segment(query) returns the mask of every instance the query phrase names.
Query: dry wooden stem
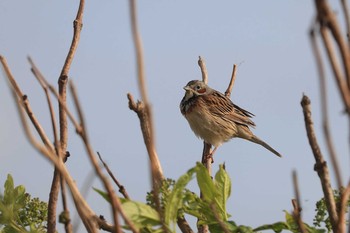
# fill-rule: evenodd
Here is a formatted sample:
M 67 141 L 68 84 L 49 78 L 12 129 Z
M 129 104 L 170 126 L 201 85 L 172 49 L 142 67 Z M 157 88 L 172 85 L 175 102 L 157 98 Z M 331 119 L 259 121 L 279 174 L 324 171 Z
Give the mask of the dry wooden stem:
M 120 183 L 115 177 L 113 173 L 108 166 L 104 161 L 102 158 L 102 157 L 98 151 L 97 154 L 100 160 L 108 173 L 112 179 L 118 187 L 119 188 L 119 192 L 125 197 L 123 198 L 129 199 L 130 199 L 130 198 L 124 186 L 121 184 Z
M 74 29 L 72 42 L 68 53 L 63 67 L 58 81 L 59 89 L 59 95 L 61 100 L 59 104 L 59 108 L 60 138 L 62 151 L 66 151 L 68 138 L 68 134 L 67 115 L 64 108 L 61 102 L 66 103 L 66 95 L 68 79 L 69 70 L 75 54 L 80 39 L 80 35 L 83 23 L 82 24 L 83 13 L 85 2 L 85 0 L 80 0 L 79 8 L 75 19 L 73 23 L 73 27 Z
M 202 163 L 207 169 L 210 176 L 212 173 L 212 163 L 214 162 L 213 157 L 211 154 L 211 149 L 212 145 L 203 141 Z M 208 82 L 208 75 L 206 65 L 204 60 L 200 55 L 199 57 L 198 64 L 200 68 L 202 76 L 202 81 L 207 84 Z M 201 233 L 205 233 L 209 232 L 209 228 L 208 225 L 199 225 L 198 228 L 198 232 Z M 200 196 L 202 199 L 202 192 L 200 192 Z
M 194 232 L 190 226 L 185 218 L 186 217 L 179 217 L 177 220 L 177 224 L 181 231 L 181 232 L 186 233 L 194 233 Z
M 211 165 L 214 161 L 213 160 L 213 156 L 211 156 L 211 149 L 212 145 L 205 142 L 204 143 L 202 155 L 202 164 L 206 167 L 209 172 L 210 176 L 211 174 L 211 169 L 212 171 Z M 200 55 L 199 57 L 198 64 L 200 68 L 202 76 L 202 81 L 207 84 L 208 82 L 208 75 L 205 62 L 203 58 Z
M 66 199 L 65 184 L 63 178 L 59 173 L 56 168 L 55 168 L 49 196 L 49 202 L 48 207 L 51 209 L 48 212 L 48 232 L 55 232 L 56 226 L 56 209 L 58 197 L 59 190 L 61 186 L 61 195 L 62 199 L 63 209 L 67 218 L 69 218 L 69 211 Z M 54 138 L 55 149 L 58 156 L 64 161 L 66 160 L 65 155 L 67 153 L 62 153 L 60 142 L 58 138 L 58 133 L 54 109 L 51 100 L 49 93 L 49 89 L 45 82 L 42 74 L 36 66 L 30 57 L 28 57 L 29 62 L 32 67 L 32 71 L 34 75 L 43 89 L 45 93 L 47 99 L 50 112 L 52 126 Z M 73 232 L 71 223 L 70 219 L 66 219 L 64 223 L 65 227 L 65 231 L 68 233 L 72 233 Z
M 133 38 L 136 56 L 138 83 L 139 90 L 141 94 L 141 98 L 143 102 L 143 117 L 142 121 L 138 113 L 141 123 L 143 121 L 145 122 L 140 124 L 147 127 L 147 129 L 142 129 L 144 140 L 148 153 L 150 160 L 150 167 L 152 178 L 152 183 L 155 201 L 157 208 L 162 224 L 162 228 L 164 232 L 168 232 L 166 225 L 165 227 L 163 212 L 160 207 L 160 203 L 158 195 L 161 184 L 162 184 L 163 176 L 155 146 L 155 138 L 154 133 L 152 112 L 148 98 L 145 76 L 144 61 L 143 50 L 141 38 L 138 27 L 137 16 L 136 4 L 136 0 L 129 0 L 130 6 L 130 15 L 132 35 Z M 129 97 L 129 107 L 132 106 L 131 102 Z
M 350 182 L 349 182 L 346 188 L 342 191 L 341 196 L 339 211 L 339 215 L 337 232 L 340 233 L 345 233 L 347 224 L 346 221 L 346 216 L 350 194 Z
M 231 77 L 230 82 L 226 91 L 225 92 L 225 97 L 226 95 L 229 99 L 230 98 L 233 87 L 235 82 L 237 70 L 237 66 L 235 63 L 233 66 L 233 69 Z
M 23 111 L 24 103 L 20 100 L 25 96 L 20 89 L 12 75 L 5 59 L 0 55 L 0 60 L 7 75 L 9 81 L 12 87 L 13 94 L 24 131 L 26 134 L 28 139 L 33 146 L 37 150 L 54 164 L 57 169 L 66 181 L 70 189 L 77 210 L 79 215 L 83 222 L 88 232 L 97 233 L 99 228 L 103 229 L 107 231 L 114 232 L 115 227 L 110 225 L 100 218 L 92 211 L 79 191 L 74 180 L 70 175 L 69 172 L 63 162 L 63 160 L 58 157 L 53 147 L 43 145 L 39 142 L 36 139 L 33 135 L 27 121 Z M 33 112 L 28 113 L 29 114 L 33 115 L 33 118 L 29 118 L 32 120 L 32 124 L 37 124 L 31 119 L 36 119 Z M 68 113 L 70 111 L 63 105 Z M 40 127 L 36 127 L 36 129 L 40 129 Z M 82 131 L 77 129 L 78 132 Z
M 304 94 L 301 103 L 303 110 L 305 125 L 306 130 L 310 146 L 312 150 L 316 163 L 314 168 L 318 175 L 320 179 L 322 187 L 329 216 L 333 231 L 336 232 L 338 219 L 338 213 L 337 215 L 336 205 L 331 185 L 329 173 L 328 168 L 317 142 L 316 136 L 314 131 L 313 124 L 311 116 L 311 103 L 309 98 Z
M 347 86 L 346 80 L 342 74 L 338 59 L 337 59 L 332 42 L 331 41 L 330 35 L 328 31 L 325 27 L 321 27 L 320 31 L 327 54 L 333 71 L 336 82 L 338 86 L 338 91 L 339 89 L 344 105 L 344 110 L 349 113 L 350 105 L 350 92 Z
M 59 94 L 53 86 L 47 81 L 43 75 L 36 75 L 37 80 L 38 78 L 39 83 L 45 87 L 47 87 L 56 98 L 64 109 L 64 110 L 68 116 L 68 117 L 74 126 L 78 134 L 81 134 L 81 126 L 67 107 L 66 103 L 60 98 Z M 40 73 L 40 72 L 31 58 L 29 57 L 28 59 L 30 64 L 31 64 L 33 71 L 34 69 L 36 73 Z
M 113 217 L 114 217 L 115 229 L 117 233 L 122 233 L 121 227 L 119 223 L 118 214 L 120 213 L 122 217 L 126 223 L 130 228 L 132 232 L 136 233 L 138 231 L 130 220 L 129 220 L 121 206 L 121 203 L 119 198 L 115 193 L 112 186 L 107 178 L 102 172 L 95 154 L 89 141 L 87 130 L 82 110 L 80 103 L 77 96 L 76 90 L 74 84 L 70 82 L 71 91 L 73 98 L 78 114 L 82 131 L 81 137 L 83 141 L 88 155 L 93 167 L 94 167 L 96 173 L 102 182 L 110 198 L 111 202 Z
M 348 44 L 344 38 L 343 38 L 341 30 L 335 14 L 334 12 L 328 4 L 329 3 L 325 0 L 315 0 L 315 3 L 317 11 L 317 18 L 320 23 L 320 26 L 323 27 L 327 26 L 332 34 L 335 41 L 336 41 L 342 61 L 343 65 L 344 75 L 346 78 L 348 88 L 350 88 L 350 52 Z
M 348 1 L 346 0 L 341 0 L 342 7 L 345 20 L 346 26 L 346 34 L 348 41 L 349 47 L 350 45 L 350 10 L 348 5 Z
M 327 89 L 325 73 L 320 51 L 315 35 L 315 32 L 313 28 L 310 30 L 310 39 L 317 66 L 320 80 L 320 88 L 321 104 L 323 123 L 323 128 L 324 134 L 326 141 L 328 150 L 334 170 L 336 178 L 338 189 L 340 189 L 342 185 L 342 181 L 340 169 L 337 157 L 332 139 L 330 131 L 328 113 L 327 93 Z
M 293 182 L 295 197 L 295 199 L 292 199 L 293 211 L 293 216 L 298 225 L 299 229 L 301 233 L 305 233 L 307 232 L 305 228 L 304 224 L 301 217 L 301 213 L 302 209 L 300 199 L 300 195 L 296 171 L 293 171 L 292 178 L 293 176 Z
M 150 127 L 148 117 L 148 115 L 145 108 L 146 108 L 143 102 L 139 101 L 136 104 L 135 102 L 132 95 L 128 92 L 127 97 L 129 101 L 129 108 L 135 112 L 138 116 L 144 141 L 146 145 L 150 143 L 150 137 L 151 132 L 150 131 Z M 156 178 L 156 180 L 160 181 L 164 179 L 162 168 L 160 162 L 156 153 L 156 151 L 152 151 L 148 153 L 149 155 L 150 162 L 152 171 L 152 174 L 154 174 Z M 151 154 L 155 154 L 155 156 L 151 156 Z M 147 150 L 151 149 L 152 148 L 147 148 Z M 160 182 L 159 185 L 161 184 Z
M 13 95 L 16 104 L 23 128 L 30 143 L 43 155 L 47 158 L 54 164 L 64 177 L 67 182 L 69 186 L 78 212 L 88 232 L 96 233 L 98 224 L 96 221 L 92 221 L 95 215 L 87 204 L 84 199 L 81 195 L 73 179 L 70 175 L 63 162 L 57 155 L 53 145 L 49 142 L 47 137 L 45 133 L 30 108 L 28 108 L 29 104 L 27 97 L 23 93 L 20 89 L 15 80 L 9 68 L 5 59 L 0 55 L 0 60 L 4 69 L 8 79 L 12 87 Z M 30 127 L 25 116 L 23 109 L 25 110 L 35 128 L 39 134 L 41 138 L 44 143 L 44 145 L 37 141 L 33 135 Z
M 200 55 L 199 57 L 198 64 L 201 70 L 202 76 L 202 81 L 206 84 L 208 84 L 208 75 L 206 65 L 204 60 Z

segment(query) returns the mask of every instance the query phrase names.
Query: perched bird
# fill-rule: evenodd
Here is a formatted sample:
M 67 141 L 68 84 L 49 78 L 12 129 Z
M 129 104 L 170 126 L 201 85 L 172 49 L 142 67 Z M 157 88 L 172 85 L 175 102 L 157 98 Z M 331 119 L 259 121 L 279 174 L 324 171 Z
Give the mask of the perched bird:
M 226 142 L 235 137 L 242 138 L 261 145 L 276 155 L 282 157 L 280 153 L 279 153 L 266 143 L 253 134 L 249 127 L 254 127 L 255 123 L 251 119 L 253 114 L 232 103 L 230 99 L 221 93 L 211 88 L 203 82 L 198 80 L 192 80 L 183 88 L 186 92 L 180 104 L 180 109 L 182 114 L 187 120 L 191 128 L 195 134 L 206 142 L 214 146 L 214 149 L 211 153 L 211 157 L 218 147 L 225 142 Z

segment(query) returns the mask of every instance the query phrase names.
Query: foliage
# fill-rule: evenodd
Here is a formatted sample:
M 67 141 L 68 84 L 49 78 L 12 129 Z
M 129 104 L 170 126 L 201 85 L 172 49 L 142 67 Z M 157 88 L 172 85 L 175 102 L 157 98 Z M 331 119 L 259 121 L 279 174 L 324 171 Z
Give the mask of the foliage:
M 277 222 L 273 224 L 268 224 L 258 227 L 254 229 L 254 232 L 258 231 L 267 230 L 272 230 L 277 233 L 282 232 L 282 230 L 286 230 L 294 233 L 298 233 L 300 232 L 299 227 L 292 214 L 291 214 L 286 211 L 285 212 L 285 222 Z M 304 223 L 304 227 L 307 232 L 312 233 L 324 233 L 327 231 L 324 229 L 318 229 L 314 227 L 309 226 L 308 224 Z
M 324 198 L 321 198 L 316 204 L 316 210 L 315 208 L 316 213 L 315 217 L 313 221 L 314 226 L 319 227 L 320 227 L 323 225 L 325 226 L 328 232 L 332 232 L 332 228 L 328 214 L 326 203 Z M 333 190 L 334 198 L 338 208 L 339 204 L 340 206 L 341 194 L 344 188 L 339 189 L 341 190 Z M 348 206 L 350 206 L 350 199 L 348 202 Z
M 32 198 L 29 194 L 25 192 L 25 187 L 21 185 L 14 187 L 13 179 L 11 175 L 8 175 L 4 185 L 4 192 L 3 196 L 0 196 L 0 232 L 3 233 L 26 232 L 37 233 L 46 232 L 47 204 L 41 201 L 37 198 Z
M 249 233 L 267 230 L 271 230 L 275 232 L 282 232 L 283 230 L 293 232 L 299 232 L 299 228 L 292 215 L 285 211 L 285 222 L 278 222 L 261 226 L 254 229 L 248 226 L 238 225 L 233 221 L 228 220 L 230 216 L 226 210 L 226 203 L 231 193 L 231 181 L 227 173 L 221 164 L 219 170 L 212 179 L 206 169 L 201 163 L 197 163 L 197 165 L 189 170 L 176 181 L 169 179 L 164 180 L 159 192 L 160 208 L 164 221 L 164 225 L 168 228 L 170 232 L 175 232 L 175 224 L 178 217 L 182 217 L 186 214 L 194 217 L 198 219 L 197 225 L 208 225 L 211 233 L 222 233 L 224 226 L 229 232 L 236 233 Z M 164 232 L 161 226 L 161 222 L 155 202 L 154 192 L 148 192 L 146 200 L 146 204 L 130 200 L 122 199 L 123 207 L 127 215 L 141 232 L 151 232 L 153 233 Z M 196 176 L 197 182 L 202 194 L 202 198 L 186 188 L 187 184 Z M 304 224 L 306 230 L 310 233 L 323 233 L 327 231 L 320 229 Z M 95 189 L 100 195 L 109 200 L 108 196 L 105 192 Z

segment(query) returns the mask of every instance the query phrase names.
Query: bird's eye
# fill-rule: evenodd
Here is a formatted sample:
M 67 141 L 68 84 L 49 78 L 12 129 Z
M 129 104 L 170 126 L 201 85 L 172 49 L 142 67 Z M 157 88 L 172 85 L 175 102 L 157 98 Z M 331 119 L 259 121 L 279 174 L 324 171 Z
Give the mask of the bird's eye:
M 196 90 L 200 90 L 201 88 L 200 84 L 199 86 L 198 84 L 195 88 Z

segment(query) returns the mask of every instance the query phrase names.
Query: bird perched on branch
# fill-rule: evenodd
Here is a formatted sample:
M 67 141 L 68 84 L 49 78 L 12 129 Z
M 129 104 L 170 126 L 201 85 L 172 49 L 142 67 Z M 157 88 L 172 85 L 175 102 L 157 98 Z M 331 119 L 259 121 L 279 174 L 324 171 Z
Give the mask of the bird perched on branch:
M 214 146 L 214 149 L 211 153 L 211 157 L 218 147 L 225 142 L 226 142 L 235 137 L 242 138 L 261 145 L 276 155 L 282 157 L 280 153 L 279 153 L 266 143 L 253 134 L 249 127 L 255 127 L 255 123 L 251 119 L 253 114 L 232 103 L 230 99 L 221 93 L 211 88 L 203 82 L 198 80 L 192 80 L 183 88 L 186 92 L 180 104 L 180 108 L 181 112 L 188 122 L 191 128 L 195 134 L 206 142 Z

